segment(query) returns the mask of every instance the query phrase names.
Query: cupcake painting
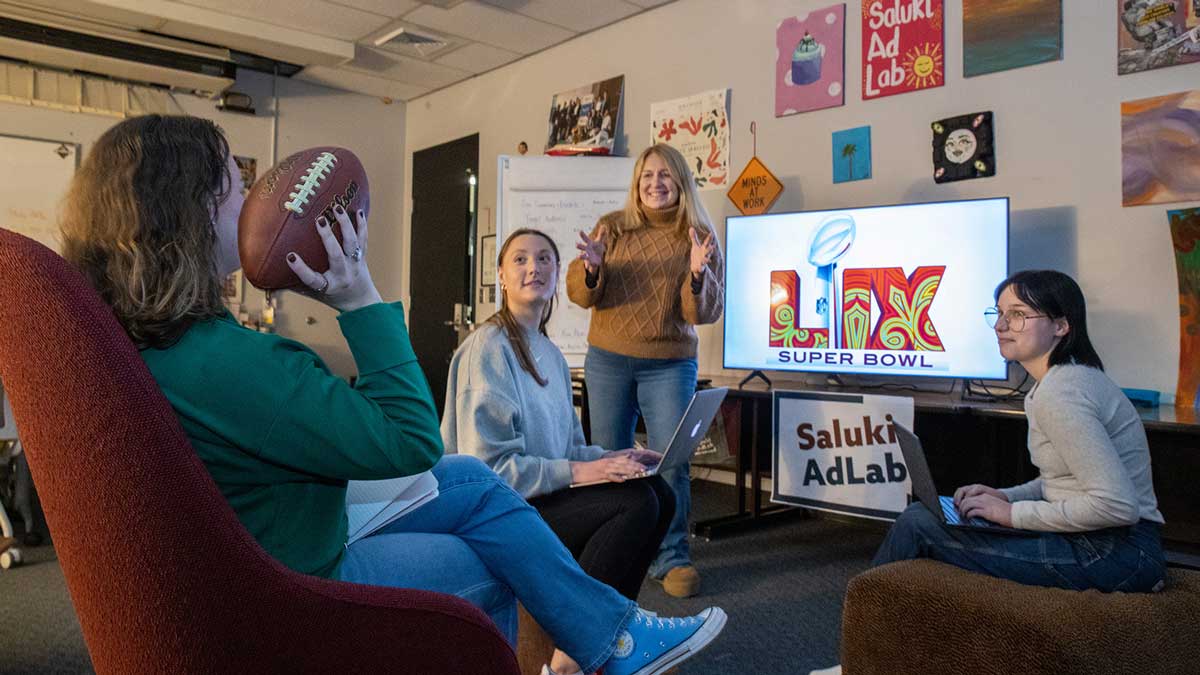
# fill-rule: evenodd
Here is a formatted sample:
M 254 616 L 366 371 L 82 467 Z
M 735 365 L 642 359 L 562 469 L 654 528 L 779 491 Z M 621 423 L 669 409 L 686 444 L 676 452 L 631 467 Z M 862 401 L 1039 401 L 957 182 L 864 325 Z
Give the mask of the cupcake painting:
M 839 4 L 782 20 L 777 27 L 777 49 L 775 113 L 777 117 L 844 105 L 844 64 L 845 4 Z

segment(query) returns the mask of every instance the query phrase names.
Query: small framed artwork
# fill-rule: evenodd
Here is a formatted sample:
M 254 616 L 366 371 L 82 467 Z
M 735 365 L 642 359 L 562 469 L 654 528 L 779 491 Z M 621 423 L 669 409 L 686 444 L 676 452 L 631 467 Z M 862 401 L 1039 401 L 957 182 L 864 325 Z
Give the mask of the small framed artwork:
M 480 264 L 480 278 L 479 282 L 481 286 L 495 285 L 496 281 L 497 266 L 496 255 L 496 234 L 491 234 L 481 237 L 479 250 Z
M 244 292 L 243 273 L 240 269 L 224 278 L 221 294 L 226 304 L 241 304 L 244 300 Z

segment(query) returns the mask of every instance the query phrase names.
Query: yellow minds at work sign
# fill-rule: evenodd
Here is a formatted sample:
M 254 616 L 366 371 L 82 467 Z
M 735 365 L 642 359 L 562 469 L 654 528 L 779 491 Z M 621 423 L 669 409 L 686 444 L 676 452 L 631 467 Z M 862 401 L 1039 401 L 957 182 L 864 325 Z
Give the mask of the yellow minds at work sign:
M 748 163 L 726 194 L 743 215 L 758 215 L 767 212 L 782 193 L 784 186 L 767 168 L 755 155 Z

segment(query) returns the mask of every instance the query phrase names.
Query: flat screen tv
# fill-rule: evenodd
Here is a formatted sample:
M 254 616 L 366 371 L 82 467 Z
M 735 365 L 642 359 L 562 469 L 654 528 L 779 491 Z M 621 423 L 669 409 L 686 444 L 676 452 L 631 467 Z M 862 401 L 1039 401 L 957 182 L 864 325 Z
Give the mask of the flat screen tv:
M 740 369 L 1005 380 L 1008 369 L 982 311 L 993 304 L 993 290 L 1008 274 L 1009 198 L 986 199 L 729 217 L 726 226 L 724 367 Z

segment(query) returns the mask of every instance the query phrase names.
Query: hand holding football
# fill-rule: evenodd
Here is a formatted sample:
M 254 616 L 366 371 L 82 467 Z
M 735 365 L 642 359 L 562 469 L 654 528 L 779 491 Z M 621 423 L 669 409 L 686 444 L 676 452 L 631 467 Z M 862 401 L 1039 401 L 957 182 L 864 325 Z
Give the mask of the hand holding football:
M 366 173 L 357 157 L 350 150 L 334 147 L 317 147 L 298 152 L 284 159 L 255 182 L 247 197 L 239 218 L 238 237 L 239 254 L 245 276 L 254 286 L 265 290 L 307 288 L 287 264 L 286 257 L 291 251 L 297 254 L 318 274 L 329 270 L 329 258 L 316 227 L 318 217 L 325 218 L 340 243 L 342 236 L 334 215 L 334 204 L 340 205 L 353 221 L 358 210 L 369 213 L 369 191 Z

